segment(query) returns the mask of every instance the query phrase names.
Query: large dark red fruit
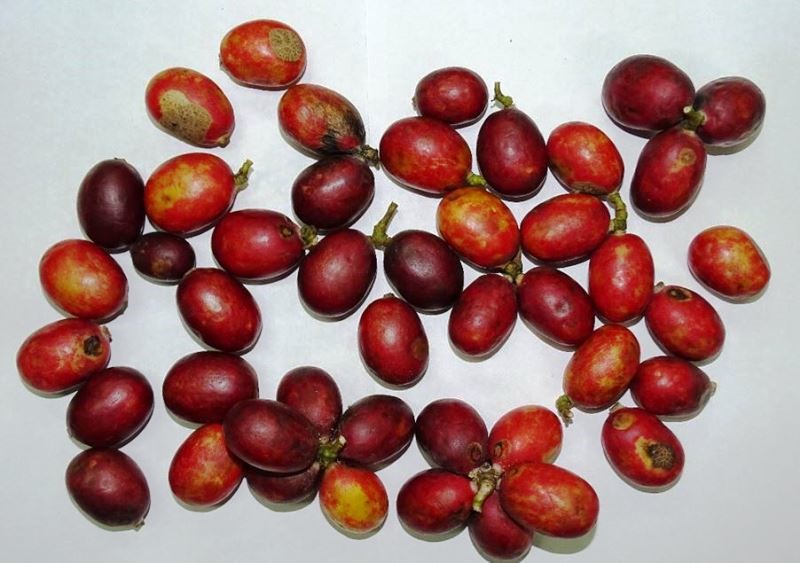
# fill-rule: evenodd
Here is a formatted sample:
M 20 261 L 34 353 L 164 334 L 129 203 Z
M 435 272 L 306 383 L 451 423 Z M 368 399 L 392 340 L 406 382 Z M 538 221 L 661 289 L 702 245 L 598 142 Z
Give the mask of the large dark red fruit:
M 372 302 L 364 310 L 358 323 L 358 342 L 360 355 L 370 373 L 384 383 L 400 387 L 407 387 L 415 384 L 421 379 L 427 369 L 429 353 L 427 336 L 418 314 L 408 303 L 390 294 Z
M 517 300 L 514 284 L 503 275 L 487 273 L 477 278 L 466 287 L 451 311 L 448 323 L 448 333 L 451 344 L 461 353 L 472 358 L 487 357 L 498 350 L 510 335 L 515 325 L 517 314 Z
M 398 517 L 403 525 L 409 530 L 418 534 L 441 535 L 457 530 L 465 526 L 472 513 L 472 504 L 475 493 L 469 478 L 441 469 L 428 469 L 413 476 L 400 488 L 396 502 Z
M 725 77 L 713 81 L 700 88 L 696 94 L 691 108 L 687 108 L 687 120 L 692 124 L 696 124 L 695 131 L 702 141 L 711 147 L 720 148 L 730 148 L 743 145 L 755 136 L 763 123 L 766 106 L 764 94 L 752 81 L 742 77 Z
M 320 436 L 332 436 L 337 427 L 342 411 L 342 400 L 338 386 L 333 378 L 323 369 L 311 366 L 302 366 L 293 369 L 286 373 L 280 380 L 276 393 L 276 399 L 306 417 Z
M 385 487 L 378 476 L 370 470 L 341 463 L 335 463 L 325 469 L 319 488 L 319 501 L 323 512 L 330 522 L 347 534 L 361 536 L 374 532 L 382 526 L 388 513 L 389 502 Z
M 196 261 L 195 253 L 190 243 L 180 236 L 162 232 L 150 232 L 142 236 L 131 246 L 130 251 L 132 262 L 136 270 L 145 277 L 156 282 L 169 283 L 178 283 L 186 273 L 195 267 Z
M 521 278 L 517 285 L 517 297 L 519 313 L 523 320 L 538 334 L 559 346 L 574 347 L 579 345 L 591 335 L 594 328 L 595 320 L 594 310 L 588 294 L 576 281 L 563 271 L 545 266 L 540 266 L 527 271 Z
M 488 431 L 482 418 L 474 408 L 460 399 L 440 399 L 430 403 L 418 414 L 415 425 L 415 433 L 418 445 L 427 458 L 429 462 L 450 472 L 467 475 L 475 468 L 481 466 L 488 458 Z
M 557 126 L 551 133 L 547 142 L 547 152 L 550 168 L 556 178 L 567 191 L 600 195 L 607 195 L 620 189 L 624 173 L 624 164 L 621 156 L 613 142 L 605 133 L 592 124 L 581 122 L 569 122 Z
M 109 251 L 118 251 L 126 249 L 134 243 L 142 232 L 145 220 L 144 197 L 144 183 L 137 170 L 123 159 L 116 158 L 102 161 L 92 167 L 82 181 L 78 192 L 77 203 L 78 216 L 81 227 L 88 238 Z
M 114 449 L 90 449 L 82 452 L 73 458 L 66 470 L 66 487 L 71 497 L 84 513 L 101 525 L 125 529 L 139 529 L 143 524 L 150 507 L 150 492 L 145 476 L 135 461 L 121 451 Z
M 276 211 L 261 209 L 243 209 L 226 214 L 215 226 L 211 240 L 212 253 L 221 267 L 237 278 L 247 281 L 270 281 L 286 275 L 296 267 L 305 254 L 304 243 L 298 226 L 286 216 Z
M 604 108 L 610 117 L 622 127 L 647 133 L 666 129 L 680 122 L 684 118 L 683 109 L 692 103 L 695 93 L 693 84 L 685 72 L 667 60 L 657 56 L 640 54 L 631 56 L 621 61 L 610 70 L 605 79 L 602 88 L 602 100 Z
M 689 418 L 701 411 L 715 390 L 715 385 L 706 373 L 689 361 L 670 356 L 659 356 L 643 361 L 639 366 L 637 372 L 630 385 L 631 396 L 640 407 L 657 416 L 662 417 Z
M 373 199 L 375 182 L 373 174 L 368 164 L 360 158 L 347 155 L 336 155 L 323 158 L 304 169 L 296 178 L 291 188 L 292 209 L 300 221 L 320 231 L 328 231 L 347 227 L 362 215 Z
M 376 470 L 382 468 L 398 458 L 409 447 L 414 435 L 414 415 L 412 410 L 402 399 L 393 396 L 377 394 L 368 396 L 351 405 L 342 416 L 339 427 L 339 433 L 346 441 L 339 454 L 339 460 Z
M 257 398 L 259 393 L 259 386 L 256 372 L 248 362 L 239 356 L 221 352 L 203 351 L 186 355 L 173 364 L 163 380 L 162 393 L 165 406 L 175 415 L 190 422 L 203 424 L 208 423 L 221 422 L 230 408 L 242 400 Z
M 59 394 L 74 390 L 90 376 L 106 367 L 110 358 L 110 344 L 111 338 L 108 329 L 89 320 L 77 319 L 64 319 L 47 324 L 29 335 L 19 348 L 16 358 L 17 369 L 24 383 L 39 392 L 47 394 Z
M 667 352 L 691 361 L 704 361 L 716 357 L 722 348 L 725 337 L 725 330 L 722 320 L 712 305 L 700 295 L 684 287 L 659 284 L 645 313 L 645 320 L 650 331 L 656 342 Z
M 440 120 L 454 127 L 466 126 L 477 121 L 486 111 L 488 104 L 488 89 L 482 78 L 472 70 L 461 67 L 445 67 L 431 72 L 422 78 L 416 86 L 413 102 L 420 115 Z
M 526 555 L 532 546 L 533 534 L 522 527 L 509 517 L 500 504 L 499 494 L 493 493 L 483 503 L 481 511 L 473 514 L 469 522 L 469 532 L 472 540 L 482 554 L 492 560 L 520 560 Z
M 314 462 L 305 470 L 292 474 L 267 472 L 248 466 L 245 470 L 245 477 L 251 492 L 256 498 L 265 503 L 288 504 L 295 504 L 302 503 L 311 499 L 316 495 L 322 475 L 322 470 L 320 462 Z
M 260 310 L 253 296 L 242 284 L 229 274 L 221 270 L 213 268 L 198 268 L 193 270 L 183 278 L 178 286 L 176 295 L 179 312 L 188 329 L 205 344 L 219 351 L 233 353 L 243 353 L 254 346 L 260 335 L 262 326 Z
M 506 471 L 519 464 L 530 462 L 553 463 L 560 452 L 563 435 L 562 426 L 558 416 L 551 410 L 538 405 L 525 405 L 511 410 L 500 417 L 491 429 L 488 441 L 491 462 Z
M 617 473 L 628 483 L 638 488 L 654 491 L 664 490 L 674 484 L 680 476 L 684 465 L 684 451 L 679 441 L 669 428 L 654 415 L 638 408 L 619 408 L 612 411 L 602 427 L 601 440 L 606 457 Z
M 265 399 L 249 399 L 238 403 L 231 408 L 226 415 L 223 422 L 226 443 L 233 454 L 246 463 L 262 470 L 280 473 L 291 473 L 303 470 L 313 463 L 317 455 L 318 441 L 314 428 L 306 418 L 281 402 Z
M 126 367 L 110 367 L 92 375 L 80 388 L 68 405 L 66 416 L 68 431 L 73 438 L 91 447 L 104 448 L 118 448 L 137 435 L 149 421 L 154 408 L 154 399 L 152 387 L 146 377 L 137 370 Z
M 367 236 L 353 229 L 346 229 L 328 234 L 314 246 L 300 264 L 297 277 L 299 295 L 306 308 L 316 316 L 333 320 L 342 318 L 350 314 L 364 301 L 375 279 L 377 267 L 377 260 L 375 250 Z

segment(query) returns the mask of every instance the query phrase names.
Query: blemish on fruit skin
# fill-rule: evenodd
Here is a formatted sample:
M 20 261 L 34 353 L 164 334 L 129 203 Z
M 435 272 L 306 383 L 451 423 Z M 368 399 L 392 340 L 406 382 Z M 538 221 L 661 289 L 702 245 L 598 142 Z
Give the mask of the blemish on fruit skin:
M 689 148 L 682 148 L 672 164 L 669 170 L 670 173 L 675 173 L 680 171 L 695 164 L 697 157 L 694 151 Z
M 159 123 L 168 130 L 175 132 L 178 136 L 196 144 L 203 143 L 213 120 L 211 114 L 204 108 L 188 99 L 183 92 L 176 90 L 168 90 L 160 96 L 159 101 L 160 118 Z
M 293 31 L 289 29 L 276 28 L 269 31 L 268 39 L 270 46 L 278 58 L 284 61 L 291 62 L 295 62 L 301 59 L 303 54 L 303 46 L 299 36 Z
M 618 413 L 614 418 L 612 424 L 614 429 L 622 431 L 629 429 L 635 422 L 636 418 L 635 416 L 629 413 Z

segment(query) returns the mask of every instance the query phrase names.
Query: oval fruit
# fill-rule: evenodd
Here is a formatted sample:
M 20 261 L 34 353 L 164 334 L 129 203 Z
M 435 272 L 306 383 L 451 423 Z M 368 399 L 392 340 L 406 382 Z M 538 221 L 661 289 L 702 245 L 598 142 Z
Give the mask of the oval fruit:
M 559 125 L 551 133 L 547 142 L 547 152 L 550 170 L 565 189 L 569 191 L 597 195 L 607 195 L 620 189 L 624 173 L 624 164 L 621 156 L 613 142 L 605 133 L 592 124 L 574 121 Z
M 631 396 L 638 406 L 659 417 L 673 417 L 688 418 L 697 414 L 705 405 L 715 389 L 715 385 L 706 373 L 689 361 L 670 356 L 658 356 L 644 361 L 639 365 L 637 372 L 630 385 Z
M 305 502 L 313 498 L 317 493 L 322 475 L 322 469 L 319 462 L 314 462 L 305 470 L 292 474 L 266 472 L 249 466 L 245 468 L 245 476 L 252 494 L 261 502 L 281 504 L 297 504 Z
M 492 560 L 521 560 L 531 548 L 533 539 L 532 534 L 512 520 L 500 505 L 499 494 L 491 494 L 483 503 L 481 511 L 473 514 L 469 521 L 469 534 L 473 542 L 482 554 Z
M 324 471 L 319 490 L 320 505 L 325 516 L 337 527 L 350 534 L 365 535 L 375 531 L 382 526 L 388 512 L 388 497 L 384 485 L 376 474 L 366 469 L 348 466 L 341 463 L 334 463 Z
M 498 350 L 510 335 L 515 325 L 517 314 L 517 300 L 514 285 L 506 277 L 496 274 L 483 274 L 465 288 L 451 311 L 448 323 L 448 333 L 450 341 L 457 351 L 471 358 L 485 358 Z
M 410 407 L 399 397 L 378 394 L 365 397 L 350 406 L 341 417 L 339 428 L 340 435 L 345 439 L 345 443 L 339 454 L 340 460 L 375 470 L 384 467 L 398 458 L 409 447 L 414 435 L 414 414 Z
M 416 86 L 413 102 L 420 115 L 442 121 L 453 127 L 461 127 L 476 122 L 486 110 L 488 105 L 488 89 L 482 78 L 475 72 L 463 67 L 446 67 L 432 71 L 421 79 Z
M 342 400 L 338 386 L 333 378 L 324 370 L 311 366 L 301 366 L 291 370 L 282 377 L 278 385 L 276 393 L 276 399 L 306 417 L 320 436 L 332 436 L 338 425 L 342 412 Z
M 538 405 L 525 405 L 511 410 L 499 418 L 492 428 L 488 440 L 491 462 L 506 470 L 520 464 L 530 462 L 553 463 L 560 452 L 563 436 L 562 425 L 557 415 L 549 409 Z
M 167 283 L 178 283 L 185 274 L 195 267 L 196 259 L 194 250 L 189 242 L 180 236 L 162 232 L 150 232 L 140 237 L 130 248 L 131 259 L 135 269 L 141 274 L 152 281 Z
M 765 97 L 760 88 L 751 81 L 742 77 L 725 77 L 713 81 L 703 86 L 697 91 L 692 108 L 687 113 L 687 119 L 699 121 L 695 130 L 700 139 L 707 145 L 718 148 L 731 148 L 743 145 L 756 135 L 763 122 L 766 106 Z
M 463 476 L 440 469 L 428 469 L 415 475 L 405 482 L 399 491 L 396 502 L 398 517 L 406 528 L 418 534 L 441 535 L 463 528 L 472 514 L 472 504 L 475 493 L 470 480 Z
M 430 463 L 448 471 L 466 476 L 475 468 L 480 466 L 488 459 L 488 432 L 484 421 L 473 407 L 459 399 L 439 399 L 430 403 L 418 414 L 415 425 L 415 433 L 418 446 Z

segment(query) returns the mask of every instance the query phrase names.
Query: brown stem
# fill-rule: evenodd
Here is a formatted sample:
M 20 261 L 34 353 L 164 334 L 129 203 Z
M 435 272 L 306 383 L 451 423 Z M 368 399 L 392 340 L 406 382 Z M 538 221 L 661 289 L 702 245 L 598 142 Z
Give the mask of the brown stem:
M 240 191 L 246 188 L 248 183 L 249 174 L 253 164 L 252 160 L 247 159 L 240 168 L 234 176 L 234 183 L 237 190 Z
M 509 279 L 513 284 L 517 285 L 519 282 L 523 273 L 523 266 L 521 256 L 521 252 L 518 252 L 513 260 L 502 267 L 502 275 Z
M 498 81 L 494 83 L 494 96 L 493 100 L 501 104 L 504 108 L 508 108 L 513 106 L 513 97 L 509 96 L 503 94 L 500 88 L 500 82 Z
M 380 163 L 380 159 L 378 150 L 368 145 L 363 145 L 358 148 L 357 154 L 366 161 L 369 165 L 377 167 Z
M 385 214 L 375 225 L 371 236 L 369 237 L 374 247 L 381 250 L 386 248 L 391 243 L 391 238 L 388 234 L 388 227 L 398 207 L 398 206 L 395 202 L 391 202 Z
M 628 215 L 627 208 L 618 191 L 615 191 L 607 196 L 607 198 L 614 208 L 615 214 L 611 224 L 611 230 L 616 233 L 624 233 L 627 228 L 627 221 Z
M 569 426 L 573 420 L 573 414 L 571 410 L 573 408 L 574 404 L 568 395 L 564 394 L 556 400 L 556 407 L 559 414 L 564 422 L 565 426 Z

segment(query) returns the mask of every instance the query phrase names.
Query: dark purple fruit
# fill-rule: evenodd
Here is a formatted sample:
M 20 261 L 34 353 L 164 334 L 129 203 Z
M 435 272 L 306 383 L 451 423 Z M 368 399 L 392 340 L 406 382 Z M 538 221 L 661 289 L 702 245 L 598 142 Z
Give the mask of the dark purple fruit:
M 194 250 L 190 243 L 180 236 L 164 232 L 150 232 L 140 237 L 131 247 L 130 252 L 134 268 L 142 275 L 154 281 L 168 283 L 178 283 L 186 273 L 195 267 L 196 260 Z
M 441 399 L 429 403 L 419 414 L 416 421 L 415 433 L 418 445 L 431 463 L 452 472 L 467 475 L 473 469 L 482 465 L 488 459 L 488 431 L 484 421 L 476 410 L 464 401 L 457 399 Z
M 475 513 L 469 522 L 469 531 L 471 539 L 481 552 L 493 560 L 519 560 L 531 549 L 533 534 L 516 523 L 501 507 L 498 494 L 491 494 L 483 503 L 481 512 Z
M 412 410 L 402 399 L 387 395 L 371 395 L 356 402 L 347 409 L 341 419 L 339 431 L 346 441 L 339 455 L 340 460 L 376 470 L 387 465 L 399 457 L 409 447 L 414 435 L 414 415 Z
M 512 332 L 517 316 L 517 301 L 514 285 L 502 275 L 487 273 L 474 280 L 463 292 L 451 311 L 448 326 L 449 338 L 454 347 L 464 355 L 474 358 L 484 358 L 498 350 Z
M 311 366 L 302 366 L 293 369 L 286 373 L 279 382 L 276 395 L 276 399 L 304 416 L 310 421 L 320 436 L 330 436 L 335 431 L 342 413 L 342 401 L 339 389 L 334 379 L 325 371 L 319 368 Z
M 292 504 L 301 503 L 311 499 L 317 492 L 322 475 L 320 462 L 314 462 L 306 469 L 296 473 L 276 473 L 260 470 L 253 467 L 245 467 L 245 477 L 251 492 L 258 499 L 263 502 L 282 504 Z

